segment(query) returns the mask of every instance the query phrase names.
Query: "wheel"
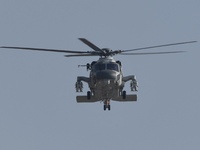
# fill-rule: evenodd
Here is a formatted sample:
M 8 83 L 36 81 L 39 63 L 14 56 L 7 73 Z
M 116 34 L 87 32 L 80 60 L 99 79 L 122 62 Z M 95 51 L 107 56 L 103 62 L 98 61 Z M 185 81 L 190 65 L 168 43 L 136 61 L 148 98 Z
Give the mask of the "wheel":
M 87 99 L 91 99 L 91 92 L 89 90 L 87 93 Z
M 112 106 L 108 105 L 108 109 L 110 112 L 111 107 Z
M 125 99 L 126 99 L 126 91 L 123 91 L 122 94 L 122 98 Z
M 105 111 L 107 107 L 106 106 L 105 104 L 104 106 L 104 111 Z

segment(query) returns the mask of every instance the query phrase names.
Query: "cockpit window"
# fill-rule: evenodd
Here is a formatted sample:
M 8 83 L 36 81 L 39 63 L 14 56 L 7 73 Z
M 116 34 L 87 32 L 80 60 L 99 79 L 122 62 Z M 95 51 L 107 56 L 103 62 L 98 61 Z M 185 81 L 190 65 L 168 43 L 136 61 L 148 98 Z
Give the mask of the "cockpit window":
M 94 70 L 99 71 L 106 70 L 110 70 L 119 71 L 119 65 L 115 63 L 102 63 L 104 64 L 98 63 L 100 64 L 95 64 L 93 68 Z
M 95 70 L 100 71 L 101 70 L 105 70 L 105 64 L 96 64 L 95 66 Z
M 113 63 L 108 63 L 107 65 L 107 69 L 110 70 L 119 71 L 119 68 L 117 64 Z

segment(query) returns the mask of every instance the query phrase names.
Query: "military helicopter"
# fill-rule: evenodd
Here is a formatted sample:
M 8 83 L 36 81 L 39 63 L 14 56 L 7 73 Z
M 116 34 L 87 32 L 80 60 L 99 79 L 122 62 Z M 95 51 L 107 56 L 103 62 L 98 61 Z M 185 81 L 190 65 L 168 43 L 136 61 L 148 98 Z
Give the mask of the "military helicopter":
M 176 45 L 193 43 L 198 41 L 192 41 L 176 43 L 161 45 L 146 47 L 127 50 L 112 50 L 108 48 L 104 48 L 102 49 L 98 47 L 86 39 L 84 38 L 79 38 L 80 42 L 81 41 L 92 49 L 92 51 L 76 51 L 68 50 L 46 49 L 40 48 L 18 47 L 14 47 L 4 46 L 0 47 L 1 48 L 16 49 L 27 50 L 44 51 L 51 52 L 72 53 L 64 56 L 67 57 L 74 57 L 93 56 L 97 56 L 101 57 L 96 61 L 91 62 L 93 63 L 88 63 L 85 65 L 79 65 L 79 67 L 85 67 L 90 73 L 89 77 L 78 76 L 75 85 L 76 92 L 83 92 L 83 85 L 82 80 L 88 84 L 90 91 L 87 91 L 87 95 L 83 96 L 77 96 L 76 99 L 78 103 L 82 103 L 97 102 L 99 101 L 104 103 L 103 109 L 106 110 L 106 109 L 111 110 L 110 102 L 111 100 L 116 101 L 122 102 L 133 101 L 137 101 L 137 94 L 127 95 L 125 90 L 123 90 L 124 86 L 127 81 L 130 81 L 130 87 L 131 91 L 136 92 L 138 91 L 138 83 L 135 75 L 123 76 L 122 69 L 122 63 L 118 60 L 119 61 L 114 60 L 113 56 L 118 54 L 123 55 L 141 55 L 162 54 L 181 53 L 185 51 L 177 51 L 155 52 L 144 52 L 140 53 L 136 52 L 132 53 L 127 53 L 130 52 L 155 48 L 170 46 Z

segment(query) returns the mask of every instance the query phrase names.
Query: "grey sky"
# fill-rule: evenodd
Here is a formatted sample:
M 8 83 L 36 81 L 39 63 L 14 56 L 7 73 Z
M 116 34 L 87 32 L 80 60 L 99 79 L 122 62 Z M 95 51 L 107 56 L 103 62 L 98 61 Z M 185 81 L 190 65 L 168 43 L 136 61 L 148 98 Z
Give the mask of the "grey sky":
M 84 58 L 65 58 L 62 53 L 37 52 L 1 49 L 0 53 L 0 150 L 7 150 L 50 150 L 83 149 L 108 150 L 112 149 L 119 150 L 123 149 L 130 150 L 136 149 L 141 150 L 184 150 L 200 148 L 200 117 L 200 94 L 199 43 L 191 44 L 154 49 L 155 51 L 178 50 L 186 50 L 188 53 L 181 54 L 142 56 L 115 56 L 116 60 L 121 60 L 123 67 L 124 75 L 136 75 L 139 83 L 138 102 L 132 103 L 125 103 L 111 102 L 112 110 L 104 112 L 102 103 L 86 104 L 77 104 L 75 98 L 77 94 L 74 86 L 77 76 L 81 75 L 88 76 L 85 68 L 78 68 L 78 64 L 85 64 L 99 58 L 98 57 Z M 156 45 L 194 40 L 200 41 L 200 21 L 199 17 L 200 11 L 200 0 L 170 0 L 166 1 L 156 0 L 129 0 L 125 1 L 115 0 L 98 0 L 61 0 L 57 1 L 49 0 L 0 0 L 0 46 L 18 46 L 80 50 L 91 50 L 76 38 L 82 37 L 86 38 L 100 47 L 108 47 L 114 49 L 128 49 Z M 84 83 L 84 95 L 88 89 Z M 130 94 L 129 84 L 125 88 Z

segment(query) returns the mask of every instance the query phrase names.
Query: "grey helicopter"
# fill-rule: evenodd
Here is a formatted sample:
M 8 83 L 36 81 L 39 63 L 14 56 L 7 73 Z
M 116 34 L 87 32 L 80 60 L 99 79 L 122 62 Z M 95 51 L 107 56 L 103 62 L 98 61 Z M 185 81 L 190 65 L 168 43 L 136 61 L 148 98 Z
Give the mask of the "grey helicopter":
M 103 109 L 106 110 L 106 109 L 111 110 L 110 101 L 128 102 L 129 101 L 137 101 L 137 94 L 126 94 L 126 90 L 123 90 L 126 82 L 130 81 L 130 89 L 133 93 L 138 91 L 138 83 L 135 75 L 124 76 L 122 70 L 122 63 L 118 60 L 114 60 L 113 56 L 118 54 L 123 55 L 143 55 L 162 54 L 166 54 L 181 53 L 186 51 L 176 51 L 154 52 L 141 52 L 139 53 L 135 51 L 157 48 L 176 45 L 193 43 L 198 41 L 192 41 L 176 43 L 168 44 L 153 46 L 138 48 L 126 50 L 112 50 L 109 48 L 100 48 L 95 45 L 88 40 L 84 38 L 79 38 L 80 42 L 81 41 L 92 49 L 92 51 L 78 51 L 68 50 L 48 49 L 40 48 L 18 47 L 2 46 L 0 48 L 15 49 L 27 50 L 44 51 L 50 52 L 71 53 L 64 56 L 67 57 L 74 57 L 95 56 L 99 56 L 99 59 L 85 65 L 79 65 L 79 67 L 86 67 L 87 70 L 90 71 L 89 76 L 90 77 L 78 76 L 75 85 L 76 92 L 83 92 L 83 82 L 86 82 L 88 85 L 90 90 L 88 91 L 86 95 L 78 95 L 76 98 L 77 102 L 80 103 L 103 102 L 104 104 Z

